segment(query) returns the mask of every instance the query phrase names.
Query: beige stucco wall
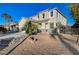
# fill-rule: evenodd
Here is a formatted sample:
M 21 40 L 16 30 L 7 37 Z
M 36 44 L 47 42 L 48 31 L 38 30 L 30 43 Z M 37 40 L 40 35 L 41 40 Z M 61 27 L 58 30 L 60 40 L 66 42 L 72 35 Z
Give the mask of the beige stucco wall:
M 26 22 L 27 18 L 23 18 L 25 17 L 21 18 L 20 22 L 19 23 L 19 28 L 20 28 L 26 24 Z
M 65 26 L 66 24 L 67 26 L 67 19 L 63 16 L 56 10 L 52 10 L 54 11 L 54 17 L 56 21 L 56 22 L 60 22 L 61 24 Z
M 44 20 L 49 18 L 49 14 L 48 10 L 45 10 L 43 11 L 38 14 L 39 16 L 39 20 Z M 43 18 L 43 14 L 45 14 L 45 18 Z
M 35 16 L 31 17 L 35 20 L 39 20 L 37 21 L 44 20 L 50 19 L 47 21 L 43 22 L 42 21 L 40 26 L 38 23 L 38 28 L 41 29 L 52 29 L 50 27 L 50 23 L 53 23 L 53 25 L 54 23 L 53 28 L 56 28 L 58 26 L 55 24 L 60 23 L 65 26 L 67 25 L 67 20 L 62 14 L 58 12 L 60 10 L 57 11 L 56 9 L 52 9 L 50 10 L 45 10 L 40 12 Z M 51 13 L 53 10 L 53 16 L 51 18 Z M 43 12 L 45 14 L 45 18 L 43 18 Z M 38 17 L 39 14 L 39 19 Z M 47 24 L 46 25 L 46 23 L 47 23 Z
M 31 17 L 28 19 L 37 20 L 38 20 L 38 15 L 36 15 Z

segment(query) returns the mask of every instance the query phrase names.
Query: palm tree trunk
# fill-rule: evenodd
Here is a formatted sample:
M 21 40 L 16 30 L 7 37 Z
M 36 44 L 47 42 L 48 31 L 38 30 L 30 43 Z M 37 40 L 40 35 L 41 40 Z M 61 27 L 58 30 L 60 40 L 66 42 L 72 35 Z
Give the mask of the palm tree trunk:
M 6 18 L 4 21 L 4 28 L 6 28 Z
M 8 21 L 9 23 L 8 27 L 9 25 L 9 32 L 10 30 L 10 21 Z
M 9 25 L 9 32 L 10 30 L 10 23 Z
M 6 18 L 4 21 L 4 32 L 6 32 Z

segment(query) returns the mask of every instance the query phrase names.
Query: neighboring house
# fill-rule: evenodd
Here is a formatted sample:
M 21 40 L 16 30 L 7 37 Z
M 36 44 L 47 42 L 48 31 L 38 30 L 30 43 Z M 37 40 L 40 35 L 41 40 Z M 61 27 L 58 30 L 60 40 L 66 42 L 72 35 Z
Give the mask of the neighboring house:
M 38 23 L 38 29 L 42 31 L 42 32 L 46 32 L 50 34 L 56 31 L 56 32 L 60 33 L 60 27 L 62 26 L 66 26 L 67 24 L 67 20 L 66 16 L 65 16 L 56 8 L 52 9 L 48 9 L 40 12 L 36 15 L 29 18 L 32 22 Z
M 18 23 L 14 23 L 12 22 L 8 25 L 6 25 L 6 29 L 8 33 L 8 31 L 13 32 L 18 32 L 19 31 L 19 27 Z M 10 30 L 9 28 L 10 26 Z
M 15 32 L 18 31 L 19 31 L 19 27 L 18 23 L 11 23 L 10 26 L 10 30 Z
M 19 28 L 17 27 L 19 27 L 17 23 L 12 23 L 8 25 L 7 24 L 5 29 L 4 26 L 5 25 L 0 25 L 0 32 L 6 32 L 4 33 L 9 32 L 18 32 L 19 30 Z M 9 28 L 10 26 L 10 30 Z
M 19 29 L 21 30 L 22 27 L 25 26 L 27 21 L 26 22 L 27 18 L 23 17 L 22 17 L 19 23 Z

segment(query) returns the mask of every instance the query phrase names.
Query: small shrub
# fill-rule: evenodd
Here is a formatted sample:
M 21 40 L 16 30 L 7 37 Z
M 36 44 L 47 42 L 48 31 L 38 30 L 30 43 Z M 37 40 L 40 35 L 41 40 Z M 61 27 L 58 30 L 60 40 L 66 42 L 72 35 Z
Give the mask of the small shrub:
M 24 25 L 21 29 L 21 31 L 26 30 L 28 28 L 25 26 Z

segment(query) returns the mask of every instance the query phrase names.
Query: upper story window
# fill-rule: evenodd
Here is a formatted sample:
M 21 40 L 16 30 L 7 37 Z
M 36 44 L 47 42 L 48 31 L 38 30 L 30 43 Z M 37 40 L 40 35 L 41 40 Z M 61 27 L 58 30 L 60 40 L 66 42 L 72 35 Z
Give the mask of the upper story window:
M 53 15 L 53 10 L 51 13 L 51 18 Z
M 56 17 L 58 17 L 58 12 L 56 12 Z
M 39 19 L 39 14 L 38 17 Z
M 45 14 L 43 12 L 42 16 L 43 14 L 43 18 L 45 18 Z

